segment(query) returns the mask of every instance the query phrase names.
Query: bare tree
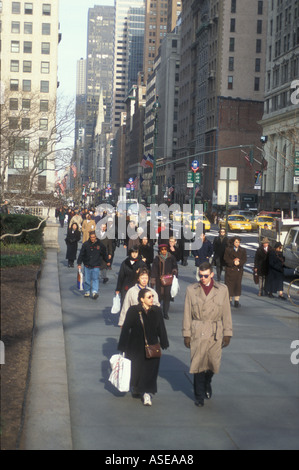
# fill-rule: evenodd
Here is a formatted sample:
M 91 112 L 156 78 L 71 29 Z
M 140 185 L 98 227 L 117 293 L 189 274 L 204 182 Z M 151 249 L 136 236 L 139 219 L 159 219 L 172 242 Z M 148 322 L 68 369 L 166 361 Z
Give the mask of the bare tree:
M 2 200 L 8 196 L 11 202 L 21 200 L 26 203 L 33 200 L 36 193 L 48 195 L 54 192 L 54 171 L 58 169 L 56 162 L 63 168 L 70 161 L 72 152 L 71 148 L 63 147 L 63 143 L 73 130 L 74 112 L 74 104 L 70 102 L 66 103 L 63 98 L 48 101 L 41 93 L 29 94 L 21 91 L 17 93 L 7 94 L 1 106 L 1 115 L 0 119 L 1 129 L 1 154 L 0 177 L 1 188 L 0 196 Z M 57 149 L 59 145 L 59 160 L 57 160 Z

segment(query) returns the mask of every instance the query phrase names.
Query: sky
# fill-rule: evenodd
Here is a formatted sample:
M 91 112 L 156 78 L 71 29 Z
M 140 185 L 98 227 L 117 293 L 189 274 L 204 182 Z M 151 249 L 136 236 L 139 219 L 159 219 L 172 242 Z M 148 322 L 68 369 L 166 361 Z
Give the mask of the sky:
M 114 0 L 59 0 L 59 11 L 60 33 L 62 33 L 62 39 L 58 47 L 58 80 L 60 83 L 57 93 L 67 97 L 70 96 L 70 99 L 75 98 L 76 90 L 76 68 L 77 62 L 81 57 L 86 58 L 87 38 L 87 27 L 88 9 L 98 5 L 103 5 L 114 6 Z

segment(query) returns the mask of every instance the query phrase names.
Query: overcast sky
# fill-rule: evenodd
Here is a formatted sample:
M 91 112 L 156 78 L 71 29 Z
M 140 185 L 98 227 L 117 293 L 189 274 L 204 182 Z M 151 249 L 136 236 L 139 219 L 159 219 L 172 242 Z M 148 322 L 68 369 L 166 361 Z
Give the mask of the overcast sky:
M 58 92 L 71 98 L 75 98 L 76 88 L 76 66 L 77 62 L 81 57 L 86 58 L 87 36 L 87 27 L 88 9 L 98 5 L 105 5 L 114 6 L 114 0 L 59 0 L 59 13 L 60 31 L 62 34 L 62 40 L 58 47 L 58 78 L 60 85 Z

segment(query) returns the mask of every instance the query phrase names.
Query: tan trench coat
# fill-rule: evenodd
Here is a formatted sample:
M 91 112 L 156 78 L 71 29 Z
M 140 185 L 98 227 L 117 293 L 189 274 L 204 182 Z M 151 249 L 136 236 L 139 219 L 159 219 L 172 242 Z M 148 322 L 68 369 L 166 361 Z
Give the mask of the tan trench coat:
M 222 340 L 224 336 L 232 337 L 232 322 L 229 296 L 227 287 L 223 284 L 214 281 L 214 286 L 207 296 L 206 296 L 199 282 L 188 286 L 186 292 L 182 332 L 184 337 L 191 337 L 191 343 L 190 347 L 191 357 L 190 373 L 198 373 L 206 370 L 210 370 L 215 373 L 219 373 L 222 351 Z

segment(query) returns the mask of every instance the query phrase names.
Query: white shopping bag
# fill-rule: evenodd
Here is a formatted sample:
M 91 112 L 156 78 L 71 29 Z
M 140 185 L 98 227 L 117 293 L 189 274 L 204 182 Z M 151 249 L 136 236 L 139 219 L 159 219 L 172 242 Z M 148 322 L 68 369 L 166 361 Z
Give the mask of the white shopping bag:
M 116 294 L 113 299 L 113 304 L 111 310 L 111 312 L 112 314 L 116 314 L 120 312 L 121 308 L 121 304 L 120 295 L 118 294 Z
M 176 297 L 180 289 L 179 283 L 177 278 L 174 274 L 173 279 L 172 285 L 171 287 L 171 291 L 170 293 L 172 298 Z
M 109 381 L 121 392 L 127 392 L 130 390 L 131 370 L 131 361 L 123 356 L 124 354 L 116 354 L 111 357 L 110 362 L 112 371 L 109 377 Z
M 83 276 L 83 272 L 82 274 L 81 267 L 78 271 L 77 276 L 77 286 L 80 291 L 83 291 L 84 289 Z

